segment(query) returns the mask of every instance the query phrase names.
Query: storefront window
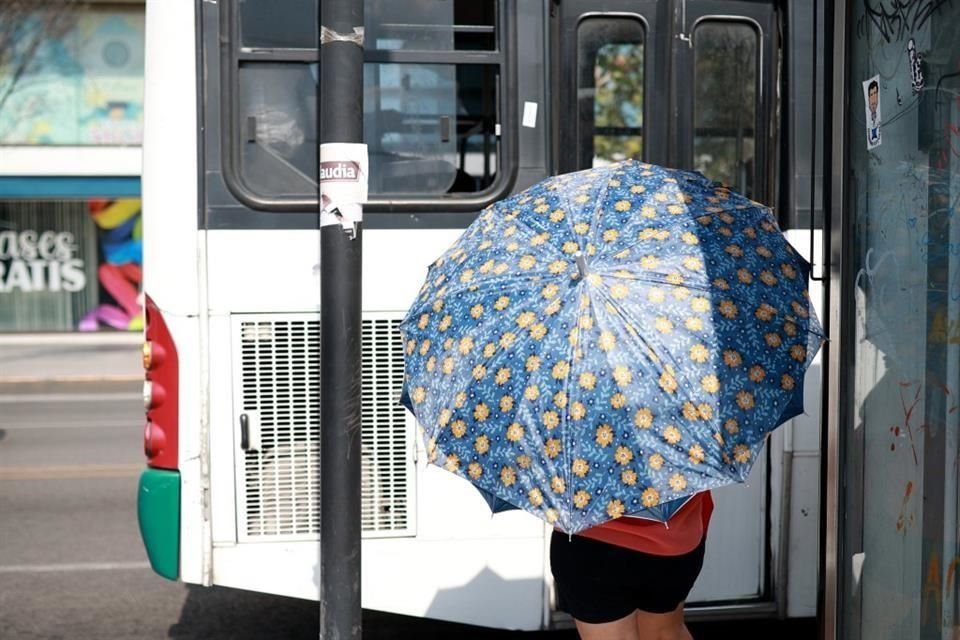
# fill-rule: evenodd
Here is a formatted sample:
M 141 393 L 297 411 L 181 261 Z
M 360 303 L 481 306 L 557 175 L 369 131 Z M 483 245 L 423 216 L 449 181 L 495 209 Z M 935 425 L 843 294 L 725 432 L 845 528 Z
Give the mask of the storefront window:
M 0 15 L 9 22 L 0 33 L 0 88 L 0 145 L 140 145 L 142 137 L 142 99 L 144 79 L 144 14 L 142 5 L 107 5 L 64 3 L 62 8 L 54 8 L 54 3 L 45 4 L 46 9 L 28 13 L 16 10 L 16 3 Z
M 140 301 L 142 249 L 139 199 L 95 199 L 91 200 L 0 200 L 0 332 L 21 331 L 93 331 L 104 329 L 137 331 L 143 327 Z
M 852 46 L 849 93 L 850 211 L 852 239 L 849 336 L 854 362 L 846 387 L 852 403 L 844 429 L 844 444 L 841 574 L 842 638 L 899 640 L 958 637 L 960 533 L 957 526 L 958 488 L 958 429 L 960 418 L 960 90 L 960 4 L 933 3 L 906 21 L 897 13 L 908 10 L 886 1 L 878 3 L 856 3 L 850 34 Z

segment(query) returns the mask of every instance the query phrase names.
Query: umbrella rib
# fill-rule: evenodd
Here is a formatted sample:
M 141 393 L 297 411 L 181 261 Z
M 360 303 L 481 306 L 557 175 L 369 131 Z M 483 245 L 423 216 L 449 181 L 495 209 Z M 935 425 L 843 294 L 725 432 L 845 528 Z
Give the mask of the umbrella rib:
M 639 319 L 632 314 L 602 287 L 596 287 L 595 289 L 598 296 L 606 302 L 626 321 L 632 325 L 639 326 L 642 324 Z M 635 335 L 643 344 L 647 348 L 649 353 L 653 353 L 658 358 L 662 358 L 663 354 L 667 354 L 667 359 L 671 361 L 671 364 L 677 364 L 669 354 L 669 350 L 663 348 L 663 344 L 657 344 L 661 349 L 654 349 L 654 343 L 649 340 L 647 336 L 642 333 L 638 330 Z M 652 364 L 657 363 L 651 359 Z
M 625 268 L 621 266 L 617 267 L 611 265 L 595 272 L 603 278 L 611 278 L 655 285 L 666 285 L 670 287 L 676 287 L 681 286 L 689 289 L 693 289 L 703 292 L 712 293 L 713 289 L 709 282 L 689 282 L 685 280 L 682 285 L 676 285 L 668 281 L 668 274 L 664 274 L 659 271 L 645 270 L 645 273 L 661 277 L 639 276 L 636 271 L 630 272 L 629 276 L 617 273 Z
M 512 219 L 511 222 L 520 226 L 527 230 L 531 235 L 531 237 L 539 235 L 540 232 L 536 229 L 528 224 L 526 220 L 518 216 L 518 217 Z M 549 242 L 547 242 L 540 246 L 547 248 L 558 257 L 565 259 L 569 259 L 569 256 L 566 256 L 560 248 Z M 565 194 L 560 194 L 564 197 L 565 197 Z M 570 204 L 568 200 L 566 204 Z
M 602 247 L 600 240 L 600 232 L 598 222 L 602 219 L 601 208 L 609 190 L 611 177 L 614 165 L 608 165 L 606 173 L 606 180 L 597 197 L 592 216 L 591 225 L 591 236 L 590 240 L 595 247 Z M 595 258 L 599 261 L 603 252 L 599 249 Z
M 537 272 L 522 274 L 507 274 L 500 276 L 496 276 L 469 283 L 460 283 L 448 289 L 441 298 L 446 299 L 477 286 L 484 288 L 495 286 L 499 283 L 499 292 L 504 293 L 509 293 L 521 288 L 529 282 L 541 282 L 545 285 L 551 281 L 561 282 L 569 280 L 568 276 Z M 407 316 L 412 318 L 434 303 L 437 297 L 426 297 L 419 306 L 407 312 Z
M 573 513 L 576 507 L 573 501 L 573 479 L 571 449 L 571 427 L 569 426 L 572 397 L 570 391 L 574 374 L 574 366 L 577 361 L 576 353 L 579 346 L 581 321 L 589 312 L 590 304 L 580 309 L 575 317 L 574 327 L 578 332 L 576 341 L 568 341 L 568 357 L 570 364 L 567 377 L 564 381 L 563 392 L 567 399 L 566 406 L 561 413 L 561 434 L 563 438 L 562 445 L 564 464 L 562 471 L 563 475 L 566 479 L 564 492 L 570 514 L 570 521 L 567 530 L 573 530 Z M 580 296 L 576 295 L 578 301 Z

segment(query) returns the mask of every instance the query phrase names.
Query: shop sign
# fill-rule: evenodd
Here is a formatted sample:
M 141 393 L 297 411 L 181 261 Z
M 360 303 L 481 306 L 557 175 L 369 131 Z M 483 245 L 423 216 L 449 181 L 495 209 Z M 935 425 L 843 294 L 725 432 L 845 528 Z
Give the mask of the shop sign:
M 50 231 L 25 230 L 21 231 L 0 231 L 0 294 L 17 291 L 28 292 L 78 292 L 87 285 L 83 259 L 78 257 L 78 247 L 73 233 L 66 231 Z

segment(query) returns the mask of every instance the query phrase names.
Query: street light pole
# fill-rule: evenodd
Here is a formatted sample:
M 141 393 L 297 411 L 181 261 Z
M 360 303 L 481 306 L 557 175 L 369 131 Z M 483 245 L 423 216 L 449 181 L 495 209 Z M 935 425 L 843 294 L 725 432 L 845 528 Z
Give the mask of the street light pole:
M 352 231 L 338 224 L 325 224 L 321 213 L 321 335 L 320 534 L 320 639 L 325 640 L 345 640 L 361 638 L 360 571 L 360 464 L 361 256 L 362 252 L 360 223 L 355 223 Z M 361 143 L 363 122 L 363 0 L 317 0 L 320 6 L 319 121 L 319 143 Z M 321 210 L 326 199 L 320 194 Z

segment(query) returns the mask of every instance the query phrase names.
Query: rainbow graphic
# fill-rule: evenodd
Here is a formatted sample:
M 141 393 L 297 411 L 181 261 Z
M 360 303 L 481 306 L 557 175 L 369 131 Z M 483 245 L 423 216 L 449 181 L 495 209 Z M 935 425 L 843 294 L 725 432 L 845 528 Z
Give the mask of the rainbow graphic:
M 117 199 L 113 200 L 90 200 L 89 212 L 99 229 L 99 244 L 102 261 L 98 267 L 98 280 L 106 300 L 82 318 L 77 326 L 80 331 L 96 331 L 103 325 L 119 330 L 140 331 L 143 326 L 143 316 L 141 291 L 142 279 L 142 228 L 140 199 Z

